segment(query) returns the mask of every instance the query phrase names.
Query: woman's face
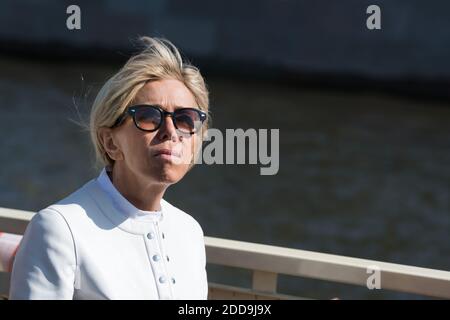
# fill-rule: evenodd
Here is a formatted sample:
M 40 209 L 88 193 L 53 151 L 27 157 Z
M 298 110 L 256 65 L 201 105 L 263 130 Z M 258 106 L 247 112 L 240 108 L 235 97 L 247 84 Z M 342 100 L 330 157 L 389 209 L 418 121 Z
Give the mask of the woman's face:
M 155 182 L 168 185 L 178 182 L 187 172 L 193 157 L 195 143 L 199 143 L 198 137 L 201 133 L 190 135 L 179 132 L 175 127 L 171 117 L 166 116 L 159 129 L 153 132 L 146 132 L 139 129 L 135 126 L 132 117 L 128 116 L 122 125 L 114 129 L 113 133 L 115 142 L 120 150 L 122 159 L 116 160 L 114 166 L 119 166 L 129 174 L 143 181 L 151 183 Z M 184 84 L 177 80 L 161 80 L 148 82 L 138 93 L 132 105 L 144 104 L 158 105 L 166 111 L 172 112 L 179 108 L 188 107 L 197 108 L 194 96 Z M 173 154 L 161 153 L 162 150 L 169 151 Z

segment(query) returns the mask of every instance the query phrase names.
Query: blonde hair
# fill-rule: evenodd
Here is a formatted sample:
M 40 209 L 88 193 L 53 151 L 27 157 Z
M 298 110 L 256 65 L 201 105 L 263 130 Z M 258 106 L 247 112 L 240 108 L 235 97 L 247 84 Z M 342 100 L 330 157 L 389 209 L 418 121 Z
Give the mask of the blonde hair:
M 90 115 L 89 131 L 94 148 L 97 162 L 103 166 L 112 166 L 114 162 L 108 155 L 103 146 L 99 133 L 100 127 L 111 127 L 117 119 L 132 102 L 135 98 L 138 92 L 147 82 L 168 79 L 175 79 L 180 81 L 191 91 L 200 110 L 209 113 L 209 94 L 204 80 L 198 68 L 183 60 L 177 48 L 169 41 L 165 39 L 145 37 L 140 37 L 140 42 L 143 46 L 142 50 L 130 58 L 122 68 L 104 84 L 95 98 Z M 208 121 L 205 121 L 203 128 L 205 133 L 208 126 Z

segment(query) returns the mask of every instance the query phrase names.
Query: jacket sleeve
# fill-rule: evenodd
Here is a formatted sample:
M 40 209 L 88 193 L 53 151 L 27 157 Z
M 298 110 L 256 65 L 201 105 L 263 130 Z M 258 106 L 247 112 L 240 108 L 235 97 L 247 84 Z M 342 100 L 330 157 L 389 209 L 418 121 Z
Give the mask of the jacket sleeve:
M 200 254 L 200 277 L 201 291 L 200 300 L 207 300 L 208 298 L 209 287 L 207 278 L 206 263 L 206 251 L 203 231 L 200 225 L 196 222 L 197 229 L 198 239 Z
M 202 255 L 203 259 L 202 260 L 202 269 L 201 274 L 203 290 L 202 291 L 202 295 L 201 299 L 203 300 L 207 300 L 208 298 L 209 287 L 207 278 L 206 263 L 205 247 L 203 244 Z
M 11 276 L 10 299 L 73 299 L 76 264 L 76 256 L 73 238 L 70 229 L 63 216 L 55 210 L 48 208 L 37 213 L 30 222 L 26 230 L 16 255 Z

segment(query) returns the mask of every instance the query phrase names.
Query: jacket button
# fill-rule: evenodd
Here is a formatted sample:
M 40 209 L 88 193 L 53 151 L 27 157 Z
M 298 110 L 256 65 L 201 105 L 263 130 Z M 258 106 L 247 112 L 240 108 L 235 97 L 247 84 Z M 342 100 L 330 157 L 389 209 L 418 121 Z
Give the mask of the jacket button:
M 153 239 L 154 238 L 154 234 L 155 233 L 151 232 L 147 234 L 147 238 L 149 239 Z
M 169 256 L 166 256 L 166 259 L 169 263 Z
M 176 283 L 175 278 L 172 277 L 171 280 L 174 285 Z
M 156 262 L 160 260 L 160 256 L 156 254 L 157 255 L 153 255 L 152 259 L 154 259 L 152 260 Z
M 162 238 L 165 239 L 165 235 L 163 231 L 162 234 Z
M 164 276 L 160 276 L 159 279 L 160 284 L 161 283 L 165 283 L 166 281 L 166 277 Z

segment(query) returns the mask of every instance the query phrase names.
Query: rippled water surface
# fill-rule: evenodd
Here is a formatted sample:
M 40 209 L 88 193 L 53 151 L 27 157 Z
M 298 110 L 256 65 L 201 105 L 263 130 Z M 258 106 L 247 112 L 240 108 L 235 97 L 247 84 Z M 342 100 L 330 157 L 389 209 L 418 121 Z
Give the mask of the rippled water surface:
M 206 235 L 426 267 L 450 270 L 450 104 L 421 101 L 366 92 L 347 93 L 328 90 L 308 89 L 214 77 L 207 77 L 212 101 L 213 128 L 280 128 L 280 170 L 276 176 L 259 176 L 259 165 L 199 165 L 178 184 L 167 190 L 166 199 L 195 217 L 202 225 Z M 116 70 L 117 66 L 98 66 L 91 64 L 53 64 L 22 60 L 2 59 L 0 63 L 0 109 L 1 113 L 0 140 L 0 206 L 36 211 L 56 201 L 73 191 L 98 174 L 93 165 L 93 154 L 87 133 L 75 122 L 86 117 L 92 99 L 101 84 Z M 381 291 L 374 292 L 363 288 L 281 277 L 279 289 L 290 294 L 322 298 L 338 296 L 342 298 L 403 298 L 412 296 Z M 224 278 L 234 284 L 250 285 L 249 273 L 240 270 L 226 271 L 211 265 L 209 271 L 211 282 Z

